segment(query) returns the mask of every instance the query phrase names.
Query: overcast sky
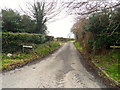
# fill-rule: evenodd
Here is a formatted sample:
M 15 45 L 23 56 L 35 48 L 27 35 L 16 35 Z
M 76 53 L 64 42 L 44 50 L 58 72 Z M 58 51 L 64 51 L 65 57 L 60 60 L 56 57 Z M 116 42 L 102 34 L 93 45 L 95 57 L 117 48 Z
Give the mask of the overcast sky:
M 68 33 L 71 37 L 75 36 L 71 34 L 70 30 L 73 24 L 74 24 L 73 20 L 74 22 L 73 16 L 69 16 L 64 14 L 66 13 L 62 13 L 60 17 L 60 15 L 58 16 L 58 20 L 54 21 L 56 22 L 52 22 L 48 24 L 47 23 L 49 34 L 50 35 L 57 37 L 68 37 Z M 26 8 L 25 3 L 28 2 L 33 2 L 33 0 L 0 0 L 0 8 L 2 8 L 2 9 L 6 7 L 6 8 L 17 9 L 19 11 L 20 10 L 19 6 L 23 7 L 21 8 L 25 10 Z

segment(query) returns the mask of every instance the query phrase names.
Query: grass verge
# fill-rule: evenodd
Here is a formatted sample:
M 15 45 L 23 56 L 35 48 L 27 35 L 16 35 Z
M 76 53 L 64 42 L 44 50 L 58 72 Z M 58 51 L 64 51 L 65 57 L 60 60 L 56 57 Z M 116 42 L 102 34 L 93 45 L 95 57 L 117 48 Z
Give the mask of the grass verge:
M 108 74 L 109 76 L 110 77 L 120 83 L 120 74 L 119 76 L 120 72 L 118 67 L 120 66 L 120 50 L 110 50 L 107 54 L 103 55 L 95 55 L 93 59 L 94 59 L 94 63 Z
M 36 48 L 34 50 L 27 54 L 25 53 L 16 53 L 11 55 L 13 56 L 7 56 L 6 54 L 2 54 L 2 59 L 0 60 L 0 64 L 2 64 L 2 68 L 1 66 L 0 70 L 4 71 L 13 69 L 19 67 L 20 67 L 30 62 L 31 62 L 36 59 L 39 58 L 43 57 L 47 55 L 53 51 L 60 47 L 60 42 L 55 41 L 51 41 L 43 44 L 40 44 L 36 45 Z
M 74 42 L 75 47 L 81 52 L 83 52 L 83 48 L 81 44 L 78 42 Z
M 85 58 L 87 57 L 92 59 L 91 63 L 92 61 L 96 66 L 97 64 L 97 68 L 98 67 L 106 73 L 108 74 L 106 75 L 110 76 L 108 77 L 114 80 L 119 84 L 120 82 L 120 73 L 119 69 L 120 63 L 120 50 L 110 50 L 107 54 L 101 55 L 92 55 L 86 56 L 88 55 L 84 54 L 84 48 L 79 44 L 81 43 L 75 42 L 74 44 L 77 49 L 83 54 Z M 91 56 L 93 57 L 88 57 Z

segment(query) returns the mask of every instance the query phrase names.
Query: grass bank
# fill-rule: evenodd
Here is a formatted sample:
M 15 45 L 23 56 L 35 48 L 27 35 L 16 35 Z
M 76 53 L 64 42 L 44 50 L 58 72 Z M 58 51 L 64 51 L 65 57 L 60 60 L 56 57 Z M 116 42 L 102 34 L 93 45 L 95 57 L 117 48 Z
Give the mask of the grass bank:
M 120 83 L 120 74 L 119 76 L 120 72 L 118 67 L 120 66 L 120 50 L 110 50 L 107 54 L 101 55 L 95 55 L 93 58 L 93 62 L 108 74 L 109 76 L 110 77 Z
M 79 44 L 81 43 L 75 42 L 74 44 L 79 51 L 83 54 L 85 55 L 84 56 L 84 58 L 91 58 L 91 62 L 93 62 L 96 66 L 97 64 L 97 68 L 98 67 L 102 70 L 106 72 L 109 78 L 111 78 L 117 82 L 118 83 L 120 83 L 120 73 L 119 69 L 120 63 L 120 50 L 109 50 L 109 52 L 107 54 L 95 55 L 92 54 L 88 56 L 88 55 L 84 54 L 84 51 L 84 47 L 83 49 L 82 45 Z
M 31 62 L 36 59 L 39 58 L 43 57 L 47 55 L 53 51 L 60 47 L 60 42 L 54 41 L 49 41 L 51 42 L 47 42 L 43 44 L 37 44 L 35 48 L 28 53 L 26 54 L 27 53 L 23 53 L 17 52 L 19 53 L 12 54 L 12 56 L 7 56 L 6 54 L 2 54 L 2 59 L 0 60 L 0 64 L 2 64 L 2 68 L 1 66 L 0 70 L 5 71 L 6 70 L 10 70 L 15 68 L 20 67 L 30 62 Z

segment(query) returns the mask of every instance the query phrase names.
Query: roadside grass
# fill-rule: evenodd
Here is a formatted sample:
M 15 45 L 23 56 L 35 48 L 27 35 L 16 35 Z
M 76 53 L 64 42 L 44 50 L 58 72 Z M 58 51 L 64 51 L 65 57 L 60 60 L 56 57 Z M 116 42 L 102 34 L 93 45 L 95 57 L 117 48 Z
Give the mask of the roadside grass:
M 28 63 L 33 61 L 34 60 L 38 58 L 40 58 L 47 55 L 51 52 L 60 47 L 60 42 L 54 41 L 49 41 L 51 42 L 47 42 L 43 44 L 39 44 L 35 46 L 37 47 L 32 51 L 27 54 L 25 53 L 19 53 L 21 52 L 16 53 L 11 56 L 10 57 L 5 54 L 2 54 L 2 59 L 0 60 L 0 64 L 2 64 L 2 68 L 0 68 L 0 70 L 4 71 L 5 70 L 10 70 L 15 68 L 18 67 L 22 66 Z
M 74 42 L 75 47 L 80 51 L 81 51 L 82 53 L 83 49 L 82 45 L 78 42 Z
M 43 45 L 37 45 L 37 48 L 35 50 L 37 53 L 38 54 L 43 56 L 47 54 L 55 49 L 59 48 L 58 47 L 59 45 L 60 47 L 59 42 L 54 42 L 56 41 L 52 42 L 47 42 L 46 45 L 42 44 Z
M 111 78 L 120 83 L 120 69 L 119 71 L 120 63 L 120 50 L 119 49 L 117 50 L 118 49 L 114 50 L 115 49 L 110 50 L 107 54 L 102 55 L 104 54 L 98 55 L 89 55 L 94 57 L 91 57 L 91 58 L 93 62 L 94 63 L 108 74 L 110 78 Z M 84 50 L 84 48 L 82 48 L 82 47 L 79 42 L 75 42 L 74 44 L 77 49 L 81 52 L 84 53 L 83 49 Z M 88 57 L 85 53 L 84 56 L 84 57 Z
M 109 53 L 108 53 L 104 55 L 95 55 L 94 58 L 94 63 L 98 64 L 96 65 L 102 68 L 106 71 L 109 76 L 115 80 L 120 83 L 120 74 L 119 76 L 120 72 L 119 70 L 120 62 L 120 50 L 110 50 Z

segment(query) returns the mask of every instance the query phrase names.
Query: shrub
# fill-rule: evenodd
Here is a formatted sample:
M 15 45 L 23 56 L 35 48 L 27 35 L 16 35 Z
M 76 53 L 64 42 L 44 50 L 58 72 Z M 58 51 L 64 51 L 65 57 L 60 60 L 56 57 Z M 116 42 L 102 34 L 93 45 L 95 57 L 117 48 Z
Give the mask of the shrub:
M 28 45 L 41 44 L 50 40 L 50 39 L 45 38 L 48 37 L 40 34 L 35 34 L 21 33 L 10 33 L 6 32 L 8 33 L 2 33 L 2 49 L 3 53 L 11 53 L 18 52 L 22 51 L 22 45 Z
M 45 36 L 45 38 L 46 40 L 44 41 L 51 41 L 55 38 L 53 36 Z
M 112 10 L 102 10 L 102 12 L 98 13 L 99 12 L 95 13 L 89 17 L 88 22 L 85 26 L 85 30 L 87 34 L 88 32 L 91 33 L 91 37 L 93 37 L 88 39 L 90 40 L 87 40 L 89 45 L 93 46 L 92 47 L 92 51 L 94 51 L 96 53 L 107 53 L 106 51 L 108 50 L 106 49 L 112 45 L 119 45 L 120 43 L 120 38 L 119 40 L 120 32 L 120 23 L 119 19 L 120 15 L 120 8 L 115 8 L 115 9 L 111 11 Z

